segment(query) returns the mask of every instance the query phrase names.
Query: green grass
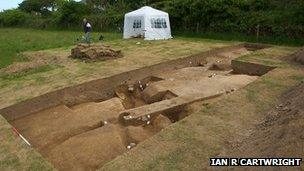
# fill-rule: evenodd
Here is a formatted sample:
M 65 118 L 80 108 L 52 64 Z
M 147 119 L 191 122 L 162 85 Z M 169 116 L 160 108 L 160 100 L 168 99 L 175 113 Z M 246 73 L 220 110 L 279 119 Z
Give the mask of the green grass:
M 76 31 L 56 31 L 36 30 L 30 29 L 8 28 L 0 28 L 0 52 L 1 50 L 0 59 L 0 69 L 5 67 L 11 64 L 15 61 L 24 61 L 27 60 L 18 53 L 26 51 L 34 51 L 55 48 L 71 46 L 77 42 L 77 38 L 81 37 L 83 33 Z M 121 38 L 120 34 L 107 33 L 103 33 L 105 40 L 111 40 Z M 100 33 L 92 33 L 93 40 L 97 41 Z
M 218 40 L 233 41 L 249 42 L 256 43 L 263 43 L 270 44 L 283 45 L 296 46 L 300 46 L 304 45 L 304 39 L 291 39 L 286 37 L 278 36 L 260 36 L 258 40 L 255 35 L 248 35 L 240 33 L 225 33 L 205 32 L 199 32 L 201 33 L 182 31 L 174 31 L 174 35 L 178 37 L 190 38 L 203 39 L 201 38 L 213 40 L 212 39 Z

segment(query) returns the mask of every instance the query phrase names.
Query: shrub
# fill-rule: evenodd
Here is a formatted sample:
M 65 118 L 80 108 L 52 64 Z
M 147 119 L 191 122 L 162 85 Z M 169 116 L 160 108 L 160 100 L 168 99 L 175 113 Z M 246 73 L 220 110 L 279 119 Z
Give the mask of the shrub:
M 0 13 L 0 21 L 1 25 L 8 26 L 19 26 L 23 25 L 28 18 L 29 18 L 29 14 L 26 13 L 20 10 L 16 9 L 11 9 L 13 10 L 5 10 L 4 12 Z

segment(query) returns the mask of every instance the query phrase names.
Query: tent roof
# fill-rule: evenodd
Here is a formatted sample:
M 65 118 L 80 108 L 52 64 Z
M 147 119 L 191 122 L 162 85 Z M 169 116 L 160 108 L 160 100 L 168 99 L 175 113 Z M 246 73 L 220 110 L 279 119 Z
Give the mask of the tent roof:
M 137 10 L 127 13 L 125 16 L 138 16 L 153 15 L 168 15 L 168 13 L 158 10 L 148 6 L 145 6 Z

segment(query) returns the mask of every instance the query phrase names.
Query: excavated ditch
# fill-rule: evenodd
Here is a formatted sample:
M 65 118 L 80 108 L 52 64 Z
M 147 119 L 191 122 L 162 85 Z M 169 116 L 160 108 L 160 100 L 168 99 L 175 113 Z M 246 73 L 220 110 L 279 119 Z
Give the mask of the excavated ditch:
M 93 170 L 98 168 L 118 156 L 134 148 L 141 142 L 156 134 L 173 123 L 186 117 L 196 111 L 189 109 L 193 103 L 205 101 L 232 93 L 254 81 L 260 76 L 273 69 L 265 66 L 259 66 L 255 64 L 232 62 L 235 58 L 252 53 L 253 51 L 262 49 L 266 46 L 246 44 L 202 54 L 204 56 L 190 57 L 167 64 L 168 70 L 156 70 L 160 67 L 167 66 L 162 64 L 148 68 L 138 69 L 135 73 L 129 72 L 124 75 L 110 77 L 100 82 L 93 82 L 76 87 L 47 94 L 7 108 L 0 110 L 10 123 L 50 162 L 59 170 Z M 88 87 L 90 85 L 97 89 L 105 88 L 92 93 Z M 125 80 L 120 78 L 130 77 L 132 74 L 132 79 Z M 62 99 L 58 97 L 62 94 L 66 95 Z M 89 98 L 86 94 L 93 94 Z M 78 89 L 78 94 L 74 92 Z M 56 99 L 61 103 L 56 103 Z

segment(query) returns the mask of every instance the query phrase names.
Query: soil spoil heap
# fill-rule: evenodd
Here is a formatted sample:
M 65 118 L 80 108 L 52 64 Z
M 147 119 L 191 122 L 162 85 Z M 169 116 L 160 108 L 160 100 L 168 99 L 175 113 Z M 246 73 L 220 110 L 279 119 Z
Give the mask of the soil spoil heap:
M 76 47 L 71 50 L 71 56 L 69 56 L 76 59 L 80 59 L 86 61 L 101 61 L 119 58 L 119 57 L 123 57 L 122 56 L 121 50 L 115 50 L 108 46 L 100 44 L 78 44 Z

